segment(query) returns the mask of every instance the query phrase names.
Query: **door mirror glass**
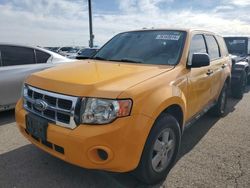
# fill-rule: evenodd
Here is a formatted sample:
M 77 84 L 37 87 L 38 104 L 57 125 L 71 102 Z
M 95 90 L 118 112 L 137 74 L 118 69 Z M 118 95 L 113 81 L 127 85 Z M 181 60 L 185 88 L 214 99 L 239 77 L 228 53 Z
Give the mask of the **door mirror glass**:
M 189 66 L 192 68 L 196 68 L 208 66 L 210 65 L 210 58 L 208 54 L 206 53 L 194 53 L 192 57 L 192 62 L 191 60 L 192 64 Z

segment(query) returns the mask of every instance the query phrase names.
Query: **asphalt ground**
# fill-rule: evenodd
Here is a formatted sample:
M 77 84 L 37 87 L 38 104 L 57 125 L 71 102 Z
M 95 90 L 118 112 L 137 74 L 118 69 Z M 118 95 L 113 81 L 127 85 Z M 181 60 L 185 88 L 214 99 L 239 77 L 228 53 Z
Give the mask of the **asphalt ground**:
M 77 167 L 60 160 L 44 152 L 32 145 L 22 137 L 16 126 L 14 116 L 14 111 L 0 112 L 0 188 L 47 188 L 68 187 L 113 188 L 142 188 L 153 187 L 158 188 L 162 187 L 173 188 L 187 188 L 191 187 L 204 188 L 250 188 L 250 86 L 242 100 L 229 99 L 227 115 L 223 118 L 213 118 L 208 115 L 204 116 L 189 128 L 184 133 L 177 163 L 171 171 L 165 181 L 153 186 L 147 186 L 140 183 L 130 173 L 120 174 L 93 170 L 89 170 Z

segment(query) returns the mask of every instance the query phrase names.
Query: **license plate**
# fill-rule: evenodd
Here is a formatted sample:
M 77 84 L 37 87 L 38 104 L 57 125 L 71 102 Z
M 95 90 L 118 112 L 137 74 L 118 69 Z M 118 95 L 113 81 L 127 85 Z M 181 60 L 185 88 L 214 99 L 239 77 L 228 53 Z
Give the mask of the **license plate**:
M 39 117 L 32 114 L 28 114 L 26 117 L 26 129 L 30 134 L 36 138 L 43 140 L 41 141 L 46 141 L 47 139 L 47 134 L 48 122 L 42 118 Z

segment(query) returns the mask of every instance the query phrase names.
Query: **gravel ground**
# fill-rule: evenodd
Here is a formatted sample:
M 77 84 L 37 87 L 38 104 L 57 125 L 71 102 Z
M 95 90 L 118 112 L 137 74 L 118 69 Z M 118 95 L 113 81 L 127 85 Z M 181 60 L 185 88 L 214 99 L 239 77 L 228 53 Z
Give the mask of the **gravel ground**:
M 14 120 L 14 111 L 0 113 L 0 188 L 18 188 L 69 187 L 81 187 L 102 188 L 106 187 L 123 188 L 142 188 L 153 187 L 158 188 L 163 187 L 172 188 L 181 187 L 186 188 L 191 187 L 204 188 L 209 187 L 213 188 L 217 187 L 222 188 L 250 188 L 250 92 L 247 92 L 242 101 L 230 99 L 229 103 L 227 116 L 221 119 L 213 118 L 206 115 L 185 131 L 183 136 L 181 148 L 178 161 L 164 182 L 154 186 L 148 186 L 140 184 L 131 174 L 119 174 L 83 169 L 66 163 L 45 153 L 29 143 L 21 136 L 16 127 Z

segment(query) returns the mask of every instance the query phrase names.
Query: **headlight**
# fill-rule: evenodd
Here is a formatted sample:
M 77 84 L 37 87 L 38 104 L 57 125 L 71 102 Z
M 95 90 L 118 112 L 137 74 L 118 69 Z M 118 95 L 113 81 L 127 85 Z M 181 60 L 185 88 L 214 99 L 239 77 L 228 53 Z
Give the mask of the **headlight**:
M 82 100 L 81 115 L 81 123 L 90 124 L 105 124 L 109 123 L 113 121 L 117 118 L 122 117 L 129 116 L 132 106 L 132 101 L 128 99 L 129 100 L 114 100 L 106 99 L 90 98 L 86 98 Z

